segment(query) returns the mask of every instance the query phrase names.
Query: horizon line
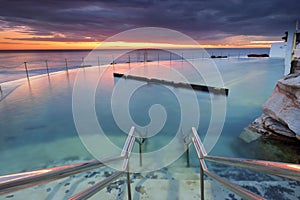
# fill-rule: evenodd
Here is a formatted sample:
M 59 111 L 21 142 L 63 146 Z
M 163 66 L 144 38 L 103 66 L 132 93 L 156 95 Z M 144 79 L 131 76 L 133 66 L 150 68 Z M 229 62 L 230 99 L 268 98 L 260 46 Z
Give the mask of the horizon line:
M 123 49 L 117 48 L 99 49 L 86 49 L 82 48 L 84 49 L 0 49 L 0 51 L 85 51 L 102 50 L 119 50 L 130 49 L 132 48 L 121 48 Z M 270 47 L 207 47 L 205 48 L 169 48 L 172 49 L 270 49 Z M 138 48 L 141 49 L 169 49 L 167 48 Z M 137 50 L 139 49 L 131 49 L 133 50 Z

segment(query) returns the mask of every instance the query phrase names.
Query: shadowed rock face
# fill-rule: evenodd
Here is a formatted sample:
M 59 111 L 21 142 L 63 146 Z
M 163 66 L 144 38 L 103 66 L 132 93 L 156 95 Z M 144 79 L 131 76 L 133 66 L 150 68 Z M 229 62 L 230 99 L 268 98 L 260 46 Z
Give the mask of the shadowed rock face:
M 295 139 L 295 138 L 283 136 L 284 135 L 274 134 L 263 135 L 246 128 L 242 133 L 237 139 L 233 145 L 233 148 L 238 151 L 241 157 L 248 158 L 281 162 L 293 163 L 300 164 L 300 141 Z
M 279 80 L 273 93 L 269 99 L 265 103 L 262 108 L 264 114 L 258 118 L 252 123 L 249 126 L 249 128 L 257 132 L 265 135 L 276 134 L 283 135 L 289 137 L 296 138 L 300 140 L 300 74 L 298 73 L 286 76 Z

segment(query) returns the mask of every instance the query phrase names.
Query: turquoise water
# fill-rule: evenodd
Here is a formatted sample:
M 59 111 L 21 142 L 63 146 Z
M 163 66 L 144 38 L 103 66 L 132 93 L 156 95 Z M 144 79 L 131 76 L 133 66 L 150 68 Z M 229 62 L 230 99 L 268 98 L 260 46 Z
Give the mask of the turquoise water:
M 84 160 L 93 158 L 81 142 L 78 136 L 72 116 L 72 94 L 74 82 L 77 70 L 67 72 L 63 71 L 59 74 L 44 77 L 25 83 L 0 102 L 0 131 L 1 135 L 0 146 L 0 174 L 7 174 L 61 164 L 66 161 L 73 161 Z M 228 59 L 218 59 L 214 60 L 223 78 L 225 87 L 230 89 L 227 99 L 227 110 L 225 124 L 220 138 L 210 154 L 234 157 L 242 156 L 235 146 L 236 139 L 245 127 L 261 114 L 261 106 L 271 94 L 277 81 L 283 74 L 284 64 L 283 60 L 267 58 L 232 58 Z M 171 89 L 157 84 L 147 84 L 137 90 L 132 96 L 129 107 L 132 119 L 141 126 L 147 125 L 149 121 L 148 111 L 151 105 L 160 104 L 164 106 L 168 115 L 166 123 L 162 130 L 156 136 L 151 138 L 145 151 L 152 151 L 166 145 L 174 135 L 179 127 L 178 123 L 180 116 L 179 103 Z M 110 104 L 111 97 L 114 86 L 119 80 L 112 77 L 113 69 L 111 66 L 100 81 L 95 97 L 96 103 L 95 107 L 99 123 L 105 131 L 112 142 L 121 147 L 126 137 L 117 125 L 113 119 Z M 210 99 L 214 98 L 203 92 L 196 92 L 201 114 L 198 131 L 203 139 L 208 126 L 211 113 L 210 106 Z M 165 61 L 165 65 L 171 65 L 175 68 L 181 68 L 187 76 L 193 76 L 187 68 L 182 67 L 181 61 L 174 61 L 170 63 Z M 128 63 L 113 66 L 122 72 L 128 70 Z M 198 165 L 198 161 L 192 158 L 192 165 Z M 193 80 L 201 83 L 202 80 Z M 189 92 L 185 92 L 188 98 Z

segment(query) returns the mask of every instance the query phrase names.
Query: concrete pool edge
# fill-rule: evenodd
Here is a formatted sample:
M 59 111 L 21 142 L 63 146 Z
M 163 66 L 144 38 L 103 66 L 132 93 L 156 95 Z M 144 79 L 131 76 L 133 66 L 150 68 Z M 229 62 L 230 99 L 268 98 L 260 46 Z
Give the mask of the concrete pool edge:
M 48 75 L 46 72 L 45 74 L 35 75 L 28 78 L 30 79 L 24 78 L 23 78 L 11 81 L 4 82 L 0 83 L 1 90 L 0 91 L 0 102 L 6 98 L 8 96 L 16 89 L 20 86 L 27 82 L 28 83 L 33 80 L 37 80 L 38 79 L 47 77 Z M 49 76 L 54 75 L 58 75 L 64 73 L 62 72 L 67 72 L 64 70 L 60 71 L 58 71 L 49 73 Z M 68 71 L 73 72 L 79 68 L 75 68 L 77 69 L 71 69 Z M 96 67 L 98 66 L 94 66 L 92 67 Z

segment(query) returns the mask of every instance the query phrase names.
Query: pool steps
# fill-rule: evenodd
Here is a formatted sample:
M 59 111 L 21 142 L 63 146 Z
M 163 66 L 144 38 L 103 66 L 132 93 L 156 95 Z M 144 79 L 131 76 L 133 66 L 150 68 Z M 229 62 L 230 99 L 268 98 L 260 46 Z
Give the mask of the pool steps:
M 179 182 L 175 178 L 177 175 L 170 179 L 162 180 L 148 174 L 144 176 L 142 173 L 134 173 L 130 175 L 129 165 L 128 165 L 131 153 L 137 137 L 133 136 L 136 128 L 132 127 L 128 135 L 122 151 L 121 155 L 115 158 L 123 160 L 123 164 L 121 170 L 108 174 L 105 179 L 97 183 L 93 182 L 92 186 L 67 199 L 84 199 L 93 198 L 102 193 L 104 188 L 109 189 L 107 188 L 123 175 L 126 175 L 127 184 L 127 198 L 132 200 L 131 185 L 132 180 L 136 180 L 140 179 L 143 181 L 137 181 L 134 186 L 135 190 L 133 196 L 137 192 L 145 194 L 148 191 L 145 199 L 154 199 L 154 197 L 162 197 L 167 193 L 166 199 L 169 199 L 170 195 L 174 194 L 185 199 L 191 194 L 193 198 L 212 199 L 211 186 L 211 182 L 204 179 L 204 174 L 244 199 L 264 199 L 264 198 L 240 186 L 233 181 L 229 181 L 209 170 L 206 164 L 206 160 L 212 163 L 217 163 L 242 168 L 274 175 L 298 181 L 300 180 L 300 165 L 294 164 L 265 161 L 245 159 L 220 157 L 208 155 L 203 145 L 195 128 L 192 127 L 191 134 L 185 135 L 192 140 L 185 139 L 191 144 L 190 149 L 193 146 L 198 156 L 200 164 L 200 174 L 195 174 L 191 176 L 186 176 L 186 181 L 183 175 L 179 175 Z M 78 173 L 86 172 L 91 169 L 91 165 L 96 168 L 104 165 L 99 161 L 92 161 L 87 164 L 76 164 L 54 168 L 9 175 L 0 177 L 0 194 L 7 194 L 6 198 L 11 198 L 13 194 L 8 194 L 16 191 L 37 185 L 66 177 L 71 175 L 76 177 Z M 92 177 L 92 175 L 87 175 L 86 178 Z M 139 145 L 144 144 L 140 141 Z M 66 187 L 71 184 L 65 184 Z M 68 189 L 64 192 L 67 193 Z M 191 168 L 185 168 L 188 170 Z

